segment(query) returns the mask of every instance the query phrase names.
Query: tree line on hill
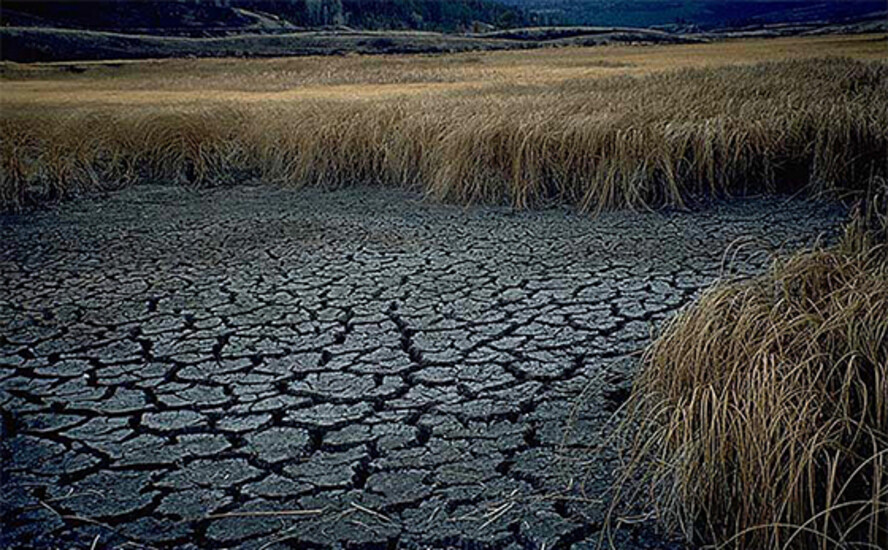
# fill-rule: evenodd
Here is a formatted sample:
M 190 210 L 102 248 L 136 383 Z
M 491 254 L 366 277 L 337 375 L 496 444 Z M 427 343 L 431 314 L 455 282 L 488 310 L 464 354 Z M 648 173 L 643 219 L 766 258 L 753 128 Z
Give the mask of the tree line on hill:
M 492 0 L 161 0 L 150 1 L 120 0 L 5 0 L 0 10 L 0 19 L 6 25 L 44 26 L 127 32 L 169 33 L 182 32 L 189 34 L 204 32 L 257 29 L 257 17 L 267 22 L 278 22 L 280 28 L 293 27 L 308 28 L 346 26 L 361 29 L 386 29 L 460 31 L 494 27 L 509 28 L 525 25 L 529 22 L 522 9 Z

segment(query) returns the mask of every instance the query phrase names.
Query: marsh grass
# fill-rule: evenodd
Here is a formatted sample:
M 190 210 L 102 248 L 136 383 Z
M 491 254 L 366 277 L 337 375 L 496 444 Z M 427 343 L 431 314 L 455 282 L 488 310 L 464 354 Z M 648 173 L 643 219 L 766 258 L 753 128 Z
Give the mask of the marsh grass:
M 743 281 L 717 284 L 668 324 L 646 353 L 627 408 L 623 434 L 629 434 L 627 459 L 613 512 L 644 502 L 669 532 L 678 533 L 692 541 L 727 548 L 768 549 L 887 548 L 888 540 L 888 215 L 884 197 L 870 201 L 872 213 L 855 217 L 838 246 L 801 252 L 778 261 L 766 275 Z
M 888 64 L 844 59 L 815 59 L 657 72 L 650 74 L 542 81 L 505 79 L 481 87 L 468 84 L 425 92 L 390 85 L 376 96 L 368 86 L 356 97 L 307 97 L 290 101 L 228 100 L 113 106 L 98 104 L 27 105 L 3 111 L 0 123 L 0 203 L 13 207 L 141 182 L 171 181 L 191 185 L 214 185 L 248 178 L 294 186 L 309 185 L 342 186 L 360 182 L 413 187 L 439 199 L 460 202 L 507 202 L 521 208 L 556 201 L 591 210 L 626 207 L 684 206 L 697 197 L 806 191 L 810 193 L 860 191 L 874 178 L 888 176 L 888 108 Z

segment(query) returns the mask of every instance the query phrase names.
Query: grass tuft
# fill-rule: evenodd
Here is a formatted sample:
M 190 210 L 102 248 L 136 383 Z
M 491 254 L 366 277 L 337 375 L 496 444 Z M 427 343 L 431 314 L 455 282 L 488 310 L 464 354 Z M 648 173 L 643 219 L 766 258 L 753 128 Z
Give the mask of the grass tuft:
M 669 323 L 647 352 L 626 409 L 625 429 L 631 434 L 628 459 L 615 510 L 641 497 L 667 529 L 697 543 L 748 549 L 888 547 L 888 218 L 877 209 L 868 215 L 858 214 L 837 246 L 802 252 L 776 262 L 768 274 L 750 280 L 717 284 Z M 869 204 L 885 206 L 885 196 L 871 200 Z

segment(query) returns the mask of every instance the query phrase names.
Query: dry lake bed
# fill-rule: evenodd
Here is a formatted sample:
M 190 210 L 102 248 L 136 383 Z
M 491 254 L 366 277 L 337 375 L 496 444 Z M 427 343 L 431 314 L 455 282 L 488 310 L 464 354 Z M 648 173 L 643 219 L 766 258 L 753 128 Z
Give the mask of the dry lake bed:
M 695 212 L 617 212 L 591 216 L 563 208 L 521 213 L 502 207 L 436 205 L 406 192 L 368 186 L 332 191 L 243 187 L 191 192 L 177 187 L 141 186 L 105 198 L 69 202 L 49 211 L 0 217 L 0 408 L 2 412 L 2 547 L 315 548 L 588 548 L 598 543 L 617 454 L 605 441 L 609 419 L 628 394 L 638 355 L 658 325 L 721 274 L 761 272 L 773 251 L 792 250 L 835 231 L 845 212 L 830 204 L 772 198 L 723 203 Z M 668 546 L 640 529 L 625 529 L 617 539 L 621 548 Z

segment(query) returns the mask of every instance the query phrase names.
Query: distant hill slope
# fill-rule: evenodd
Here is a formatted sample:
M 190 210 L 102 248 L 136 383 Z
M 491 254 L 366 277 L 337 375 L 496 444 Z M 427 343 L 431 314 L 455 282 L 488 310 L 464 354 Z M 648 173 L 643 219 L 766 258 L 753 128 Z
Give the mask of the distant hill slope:
M 708 31 L 692 24 L 642 28 L 628 25 L 516 26 L 526 22 L 525 14 L 489 0 L 103 0 L 38 1 L 0 0 L 0 60 L 23 62 L 66 61 L 176 57 L 288 56 L 357 53 L 440 53 L 461 51 L 620 43 L 672 43 L 695 42 L 747 36 L 775 36 L 814 33 L 840 33 L 881 32 L 888 30 L 885 16 L 832 24 L 785 23 Z M 547 2 L 568 4 L 582 0 L 507 0 L 527 5 Z M 664 6 L 664 0 L 625 0 L 626 10 L 637 3 Z M 782 4 L 763 0 L 746 0 L 750 3 Z M 584 0 L 590 4 L 599 4 L 605 0 Z M 862 6 L 867 1 L 844 0 Z M 683 4 L 682 0 L 670 0 L 669 5 Z M 702 5 L 715 0 L 694 0 Z M 795 0 L 781 3 L 799 6 Z M 744 2 L 725 0 L 721 4 Z
M 600 26 L 627 27 L 676 26 L 709 30 L 719 28 L 817 21 L 836 22 L 887 9 L 886 0 L 1 0 L 0 5 L 0 24 L 6 27 L 48 27 L 136 34 L 206 37 L 248 33 L 261 34 L 290 33 L 298 30 L 344 28 L 367 30 L 413 30 L 451 32 L 476 32 L 534 26 Z
M 0 60 L 20 62 L 42 62 L 185 57 L 269 57 L 315 55 L 339 55 L 349 53 L 377 54 L 394 53 L 436 53 L 538 47 L 535 43 L 504 39 L 491 39 L 439 33 L 394 31 L 301 32 L 281 34 L 245 34 L 204 38 L 141 35 L 79 30 L 24 27 L 8 27 L 0 29 Z
M 86 0 L 4 0 L 0 6 L 0 19 L 4 26 L 34 26 L 144 34 L 202 36 L 250 32 L 257 33 L 289 32 L 300 29 L 342 26 L 364 29 L 459 31 L 493 27 L 506 28 L 529 24 L 521 10 L 492 0 Z
M 552 25 L 656 26 L 671 25 L 691 25 L 710 29 L 715 28 L 817 21 L 836 22 L 846 18 L 853 18 L 887 9 L 885 0 L 500 0 L 504 3 L 521 9 L 535 24 Z
M 306 31 L 278 34 L 244 34 L 203 38 L 141 35 L 67 29 L 32 27 L 0 27 L 0 60 L 23 62 L 95 61 L 99 60 L 183 57 L 268 57 L 314 55 L 339 55 L 349 53 L 374 54 L 443 53 L 513 49 L 530 49 L 542 47 L 577 45 L 586 46 L 614 43 L 683 43 L 709 41 L 712 37 L 675 34 L 656 30 L 623 28 L 526 28 L 467 35 L 414 31 Z
M 819 34 L 887 33 L 888 25 L 883 19 L 846 24 L 824 25 L 801 24 L 776 25 L 761 29 L 745 29 L 722 32 L 669 32 L 661 30 L 620 27 L 531 27 L 464 35 L 414 31 L 306 31 L 275 34 L 243 34 L 202 38 L 175 36 L 159 36 L 36 27 L 0 27 L 0 61 L 34 62 L 76 61 L 184 57 L 273 57 L 311 55 L 436 53 L 573 46 L 590 46 L 619 43 L 642 44 L 669 44 L 716 41 L 730 38 L 787 36 Z M 0 75 L 5 67 L 0 63 Z

